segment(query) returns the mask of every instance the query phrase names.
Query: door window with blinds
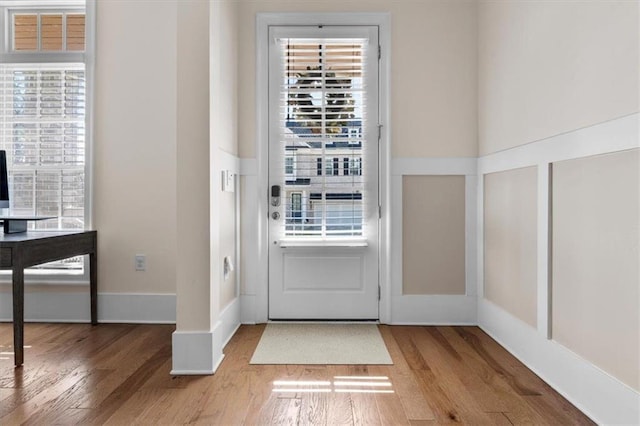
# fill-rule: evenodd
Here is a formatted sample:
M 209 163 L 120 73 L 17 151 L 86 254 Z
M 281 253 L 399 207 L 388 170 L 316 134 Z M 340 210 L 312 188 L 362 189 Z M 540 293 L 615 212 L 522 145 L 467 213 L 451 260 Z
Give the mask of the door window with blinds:
M 283 187 L 281 199 L 282 205 L 281 237 L 289 239 L 367 238 L 367 220 L 377 209 L 377 163 L 378 145 L 377 76 L 372 68 L 377 66 L 377 40 L 371 40 L 366 29 L 349 32 L 342 30 L 332 31 L 330 37 L 290 37 L 295 30 L 288 29 L 286 36 L 274 31 L 271 61 L 270 106 L 270 184 Z
M 85 201 L 87 197 L 85 184 L 86 168 L 86 106 L 85 15 L 84 2 L 40 2 L 0 1 L 5 31 L 1 34 L 3 51 L 0 69 L 0 149 L 6 150 L 9 173 L 10 199 L 9 214 L 54 216 L 58 219 L 29 223 L 30 229 L 84 229 L 86 216 Z M 82 257 L 46 265 L 46 269 L 82 269 Z

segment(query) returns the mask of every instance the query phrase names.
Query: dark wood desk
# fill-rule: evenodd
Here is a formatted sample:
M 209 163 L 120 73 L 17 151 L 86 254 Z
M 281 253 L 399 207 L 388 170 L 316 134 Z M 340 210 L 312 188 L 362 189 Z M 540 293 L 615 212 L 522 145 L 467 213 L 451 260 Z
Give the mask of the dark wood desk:
M 13 306 L 14 357 L 16 366 L 22 366 L 24 359 L 23 349 L 24 337 L 24 269 L 29 267 L 48 262 L 64 259 L 75 256 L 89 254 L 91 317 L 91 324 L 97 324 L 97 231 L 31 231 L 23 233 L 7 234 L 0 234 L 0 269 L 12 269 Z

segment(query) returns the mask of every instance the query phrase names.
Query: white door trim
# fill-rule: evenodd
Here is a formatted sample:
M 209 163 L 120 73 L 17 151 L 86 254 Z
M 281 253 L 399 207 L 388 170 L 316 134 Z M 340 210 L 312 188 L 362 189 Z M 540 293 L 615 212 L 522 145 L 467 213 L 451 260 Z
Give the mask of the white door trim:
M 379 88 L 380 115 L 379 122 L 383 125 L 381 137 L 379 157 L 379 185 L 380 189 L 379 199 L 382 215 L 380 222 L 379 282 L 381 289 L 381 298 L 379 308 L 380 322 L 385 323 L 390 320 L 390 301 L 391 293 L 389 260 L 390 256 L 390 237 L 391 209 L 389 204 L 390 172 L 390 137 L 391 133 L 389 88 L 390 84 L 390 15 L 386 13 L 258 13 L 256 19 L 256 134 L 258 210 L 258 275 L 260 279 L 255 290 L 255 321 L 259 323 L 268 321 L 268 168 L 269 104 L 268 94 L 269 82 L 267 70 L 269 55 L 268 30 L 270 26 L 303 25 L 346 25 L 351 26 L 366 25 L 379 27 L 379 42 L 382 53 L 380 61 Z

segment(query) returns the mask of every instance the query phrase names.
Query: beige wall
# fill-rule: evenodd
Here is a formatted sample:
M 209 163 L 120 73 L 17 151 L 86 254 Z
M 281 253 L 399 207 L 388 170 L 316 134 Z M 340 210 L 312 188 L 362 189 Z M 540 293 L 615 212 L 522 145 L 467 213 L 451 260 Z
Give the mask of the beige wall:
M 477 153 L 476 42 L 476 1 L 454 0 L 413 0 L 393 1 L 371 0 L 304 0 L 241 0 L 239 20 L 240 31 L 239 42 L 239 74 L 240 157 L 251 158 L 256 156 L 255 111 L 255 21 L 257 12 L 391 12 L 391 75 L 392 155 L 396 157 L 475 157 Z
M 233 196 L 220 192 L 220 153 L 237 154 L 237 62 L 236 58 L 237 6 L 235 1 L 211 2 L 212 16 L 216 25 L 210 25 L 209 1 L 203 0 L 180 1 L 158 1 L 98 2 L 95 129 L 94 225 L 100 232 L 100 292 L 177 293 L 178 328 L 184 331 L 209 329 L 220 311 L 235 295 L 234 276 L 222 284 L 222 258 L 235 253 L 235 235 L 219 230 L 232 228 L 235 215 Z M 147 254 L 147 272 L 134 272 L 133 257 L 137 253 Z M 216 42 L 209 46 L 210 34 Z
M 484 176 L 484 297 L 534 327 L 537 327 L 537 170 L 534 166 L 497 173 L 491 173 Z
M 99 232 L 99 279 L 101 292 L 146 293 L 174 293 L 176 280 L 177 208 L 176 164 L 177 144 L 177 26 L 175 2 L 117 1 L 97 1 L 97 47 L 95 94 L 94 179 L 92 191 L 94 199 L 94 226 Z M 135 272 L 133 259 L 136 253 L 147 254 L 147 272 Z
M 210 58 L 212 69 L 212 114 L 215 118 L 212 122 L 212 143 L 219 149 L 233 155 L 238 155 L 238 79 L 238 35 L 243 32 L 238 26 L 238 0 L 219 0 L 212 2 L 212 22 L 211 35 L 213 44 Z
M 640 231 L 639 223 L 640 163 L 639 149 L 556 163 L 553 166 L 553 220 L 552 335 L 554 339 L 635 389 L 640 391 L 640 276 L 638 267 Z
M 239 268 L 239 261 L 236 257 L 236 207 L 235 198 L 239 195 L 240 179 L 236 179 L 236 192 L 221 192 L 221 173 L 223 169 L 229 169 L 229 162 L 238 151 L 238 51 L 238 34 L 241 32 L 238 25 L 238 3 L 234 0 L 212 2 L 211 45 L 211 127 L 210 134 L 212 151 L 210 159 L 211 165 L 211 196 L 212 202 L 211 223 L 216 224 L 211 235 L 212 254 L 211 258 L 212 306 L 221 310 L 237 297 L 236 280 L 236 272 Z M 225 281 L 223 270 L 223 262 L 227 255 L 232 261 L 234 268 Z
M 465 176 L 404 176 L 402 195 L 403 202 L 402 235 L 403 249 L 402 253 L 403 267 L 402 276 L 403 294 L 465 294 Z
M 478 11 L 479 53 L 478 79 L 479 101 L 479 151 L 483 155 L 634 113 L 638 111 L 639 71 L 638 67 L 640 44 L 638 35 L 639 3 L 634 1 L 533 1 L 502 0 L 480 2 Z
M 210 272 L 210 250 L 209 145 L 210 119 L 209 112 L 209 10 L 208 1 L 181 1 L 177 6 L 177 154 L 174 160 L 177 164 L 176 178 L 177 184 L 177 245 L 175 255 L 177 274 L 176 284 L 177 304 L 177 328 L 182 331 L 189 330 L 208 330 L 217 315 L 217 305 L 212 306 L 208 303 L 213 294 Z

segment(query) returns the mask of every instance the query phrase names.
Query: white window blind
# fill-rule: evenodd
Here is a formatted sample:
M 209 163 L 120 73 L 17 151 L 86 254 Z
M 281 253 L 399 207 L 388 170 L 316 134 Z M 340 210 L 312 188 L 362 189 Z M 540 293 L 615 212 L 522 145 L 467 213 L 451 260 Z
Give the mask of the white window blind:
M 7 31 L 0 37 L 9 36 L 9 41 L 1 40 L 5 51 L 0 64 L 0 149 L 7 151 L 11 215 L 31 215 L 56 216 L 56 219 L 29 223 L 29 229 L 46 230 L 85 229 L 86 129 L 86 66 L 84 62 L 85 38 L 85 14 L 75 1 L 72 8 L 66 9 L 58 1 L 54 9 L 47 9 L 48 3 L 44 0 L 40 9 L 32 1 L 27 9 L 18 1 L 5 8 L 4 18 Z M 83 263 L 82 256 L 41 266 L 45 269 L 82 269 Z
M 366 237 L 366 227 L 363 218 L 363 205 L 368 201 L 364 183 L 367 178 L 362 172 L 364 154 L 368 148 L 365 122 L 367 118 L 366 99 L 365 69 L 368 39 L 326 39 L 288 38 L 278 40 L 281 71 L 280 104 L 278 121 L 282 163 L 279 167 L 282 171 L 286 217 L 283 223 L 285 237 Z

